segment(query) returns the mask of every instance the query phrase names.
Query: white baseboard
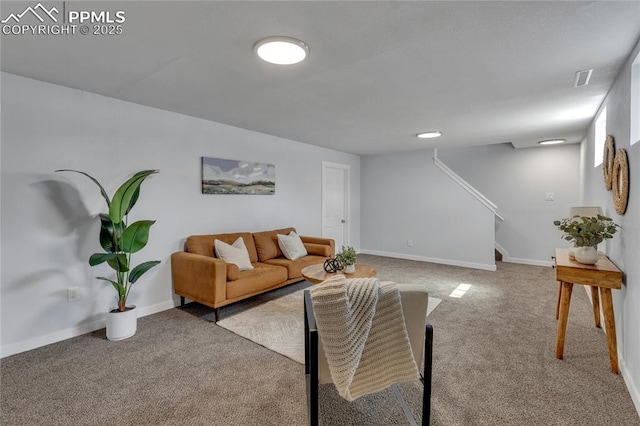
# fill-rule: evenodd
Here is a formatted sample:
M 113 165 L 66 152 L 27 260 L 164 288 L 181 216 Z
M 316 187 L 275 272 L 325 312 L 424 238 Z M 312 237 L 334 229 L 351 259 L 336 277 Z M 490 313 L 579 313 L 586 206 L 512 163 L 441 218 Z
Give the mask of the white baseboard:
M 505 258 L 509 257 L 509 255 L 508 251 L 501 246 L 501 245 L 496 242 L 495 243 L 495 247 L 498 252 Z
M 619 357 L 619 365 L 620 371 L 635 407 L 640 417 L 640 392 L 638 388 L 634 384 L 629 371 L 627 368 L 625 361 L 622 357 Z
M 0 358 L 6 357 L 61 341 L 100 329 L 106 327 L 106 319 L 102 319 L 85 324 L 34 338 L 8 345 L 2 346 L 0 349 Z
M 539 266 L 550 267 L 554 265 L 554 261 L 545 261 L 528 259 L 514 258 L 506 256 L 503 256 L 503 262 L 508 263 L 513 263 L 529 265 L 535 266 Z
M 619 369 L 634 405 L 640 417 L 640 391 L 634 384 L 629 371 L 627 367 L 624 358 L 620 354 L 620 348 L 618 348 L 618 354 Z M 589 286 L 582 286 L 585 290 L 592 306 L 593 306 L 593 302 Z M 600 318 L 601 324 L 604 324 L 604 318 L 602 309 L 600 309 Z M 606 335 L 606 327 L 601 327 L 602 332 Z
M 446 259 L 436 258 L 421 256 L 398 253 L 361 249 L 359 253 L 402 259 L 429 262 L 476 269 L 491 271 L 497 271 L 496 265 L 468 262 Z
M 173 297 L 172 299 L 158 304 L 141 308 L 138 309 L 138 318 L 144 317 L 150 315 L 170 309 L 171 309 L 179 305 Z
M 38 348 L 44 346 L 92 332 L 106 327 L 106 318 L 94 321 L 74 327 L 52 333 L 27 340 L 3 346 L 0 349 L 0 358 L 6 357 Z M 158 304 L 137 309 L 139 318 L 177 307 L 176 302 L 173 298 L 169 301 L 166 301 Z
M 544 266 L 549 267 L 553 266 L 554 262 L 550 261 L 545 261 L 528 259 L 516 258 L 510 256 L 509 252 L 496 242 L 495 245 L 496 250 L 501 253 L 503 257 L 502 261 L 506 263 L 513 263 L 529 265 L 536 266 Z

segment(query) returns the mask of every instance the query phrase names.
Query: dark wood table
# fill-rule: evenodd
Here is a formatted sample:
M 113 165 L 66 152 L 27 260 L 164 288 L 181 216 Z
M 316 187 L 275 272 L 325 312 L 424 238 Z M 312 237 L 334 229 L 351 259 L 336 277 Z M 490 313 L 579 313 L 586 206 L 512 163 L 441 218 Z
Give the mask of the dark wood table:
M 618 374 L 619 370 L 618 364 L 617 345 L 614 313 L 613 309 L 611 289 L 620 289 L 622 284 L 622 273 L 603 253 L 599 253 L 599 259 L 595 265 L 586 265 L 570 259 L 568 249 L 556 249 L 555 265 L 556 269 L 556 280 L 560 282 L 556 312 L 556 319 L 558 320 L 556 354 L 557 359 L 563 359 L 564 343 L 573 284 L 589 285 L 592 298 L 594 318 L 596 327 L 600 327 L 600 298 L 602 302 L 602 306 L 611 368 L 612 373 Z
M 315 264 L 303 268 L 301 272 L 304 278 L 308 281 L 314 284 L 320 283 L 334 275 L 341 274 L 346 276 L 346 278 L 363 278 L 376 277 L 378 272 L 373 267 L 362 264 L 356 264 L 355 272 L 348 274 L 341 271 L 333 273 L 329 273 L 324 270 L 323 264 Z

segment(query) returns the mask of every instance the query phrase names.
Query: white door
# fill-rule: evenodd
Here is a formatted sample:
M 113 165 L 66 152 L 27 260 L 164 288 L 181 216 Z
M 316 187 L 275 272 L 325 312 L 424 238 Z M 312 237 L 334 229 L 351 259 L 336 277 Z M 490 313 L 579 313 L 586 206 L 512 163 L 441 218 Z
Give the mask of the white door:
M 349 245 L 349 188 L 350 166 L 341 164 L 327 162 L 323 162 L 322 177 L 322 237 L 334 239 L 337 253 L 343 245 Z

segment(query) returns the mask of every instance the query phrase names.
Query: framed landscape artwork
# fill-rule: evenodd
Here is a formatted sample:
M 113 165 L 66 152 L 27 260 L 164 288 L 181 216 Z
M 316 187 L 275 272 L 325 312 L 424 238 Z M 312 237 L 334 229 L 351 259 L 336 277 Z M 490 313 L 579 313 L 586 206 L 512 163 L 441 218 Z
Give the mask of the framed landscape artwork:
M 275 166 L 270 164 L 225 159 L 208 157 L 202 157 L 202 194 L 239 194 L 262 195 L 271 195 L 275 193 Z

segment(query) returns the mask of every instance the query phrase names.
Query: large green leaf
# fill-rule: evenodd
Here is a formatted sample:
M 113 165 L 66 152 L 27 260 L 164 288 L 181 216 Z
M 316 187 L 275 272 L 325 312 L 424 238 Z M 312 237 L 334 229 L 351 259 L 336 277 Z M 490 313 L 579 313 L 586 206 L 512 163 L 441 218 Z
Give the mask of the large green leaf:
M 105 262 L 117 256 L 117 254 L 113 253 L 95 253 L 90 256 L 89 262 L 90 266 L 95 266 Z
M 129 271 L 128 261 L 126 255 L 123 253 L 117 253 L 119 254 L 115 257 L 107 261 L 107 262 L 112 268 L 113 269 L 118 272 L 125 272 Z
M 76 170 L 68 169 L 58 169 L 60 170 L 55 170 L 55 172 L 59 172 L 68 171 L 78 173 L 86 176 L 90 179 L 99 187 L 101 194 L 105 200 L 107 204 L 109 207 L 111 203 L 108 195 L 100 183 L 94 178 L 88 174 L 84 172 Z
M 139 194 L 139 188 L 143 181 L 150 175 L 159 172 L 156 170 L 145 170 L 137 173 L 118 188 L 112 199 L 109 209 L 109 217 L 114 224 L 118 224 L 122 222 L 123 218 L 130 209 L 132 201 L 134 202 Z
M 125 215 L 127 215 L 136 203 L 139 197 L 140 192 L 140 188 L 138 187 L 134 193 L 130 201 L 126 213 L 125 211 Z M 136 177 L 143 174 L 147 173 L 147 171 L 140 171 L 142 172 L 138 172 L 132 177 Z
M 126 287 L 113 280 L 103 277 L 97 277 L 97 279 L 107 281 L 112 284 L 112 285 L 118 293 L 120 297 L 121 296 L 126 294 Z
M 147 261 L 137 266 L 130 272 L 129 277 L 129 282 L 132 284 L 136 282 L 140 277 L 150 269 L 160 263 L 160 261 Z
M 130 211 L 136 203 L 139 197 L 140 192 L 140 188 L 138 187 L 134 193 L 130 201 L 126 211 L 125 214 L 125 216 L 129 214 Z
M 126 253 L 135 253 L 145 247 L 148 241 L 149 229 L 156 221 L 151 220 L 141 220 L 143 221 L 138 221 L 128 226 L 123 233 L 120 249 Z
M 111 253 L 115 252 L 117 247 L 116 242 L 114 239 L 114 227 L 108 215 L 101 212 L 99 215 L 101 222 L 100 236 L 99 237 L 101 246 L 107 253 Z
M 126 255 L 123 253 L 95 253 L 89 258 L 89 263 L 92 267 L 100 264 L 106 262 L 117 272 L 125 272 L 129 270 Z

